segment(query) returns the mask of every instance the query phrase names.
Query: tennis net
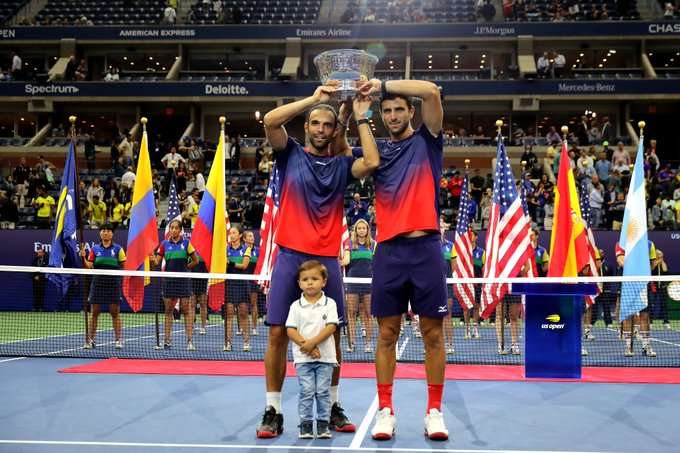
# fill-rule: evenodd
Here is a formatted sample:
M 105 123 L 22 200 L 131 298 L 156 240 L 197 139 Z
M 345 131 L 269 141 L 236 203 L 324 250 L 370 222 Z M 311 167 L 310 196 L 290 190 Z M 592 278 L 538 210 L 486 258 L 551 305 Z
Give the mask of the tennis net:
M 0 266 L 0 283 L 3 293 L 0 303 L 0 356 L 46 356 L 100 358 L 116 357 L 125 358 L 232 360 L 261 361 L 267 346 L 268 330 L 266 324 L 267 296 L 253 275 L 114 271 Z M 680 276 L 653 276 L 649 277 L 587 277 L 572 279 L 483 279 L 455 280 L 455 284 L 471 284 L 478 302 L 484 285 L 496 283 L 597 283 L 598 292 L 591 307 L 583 302 L 582 349 L 584 366 L 627 366 L 680 367 Z M 478 319 L 477 309 L 464 310 L 457 302 L 451 278 L 447 286 L 450 313 L 443 322 L 447 363 L 484 364 L 524 364 L 525 308 L 523 295 L 510 293 L 488 319 Z M 340 329 L 343 362 L 370 362 L 374 361 L 378 324 L 370 314 L 371 279 L 345 278 L 345 316 L 349 322 Z M 400 362 L 424 362 L 425 350 L 417 316 L 410 311 L 402 319 L 402 331 L 397 344 Z M 126 277 L 146 280 L 142 309 L 134 313 L 121 293 Z M 212 311 L 207 295 L 209 279 L 224 278 L 224 306 Z M 646 309 L 624 322 L 618 320 L 621 308 L 645 299 L 649 302 Z M 66 291 L 61 291 L 57 282 L 70 282 Z

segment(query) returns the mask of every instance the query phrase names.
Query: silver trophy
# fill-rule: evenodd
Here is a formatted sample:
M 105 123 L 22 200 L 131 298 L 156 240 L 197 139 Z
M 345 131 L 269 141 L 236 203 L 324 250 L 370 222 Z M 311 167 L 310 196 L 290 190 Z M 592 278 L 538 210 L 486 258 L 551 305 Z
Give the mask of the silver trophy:
M 379 58 L 362 50 L 350 49 L 337 49 L 324 52 L 318 55 L 314 58 L 314 62 L 323 84 L 330 80 L 337 80 L 341 82 L 335 95 L 342 101 L 353 98 L 356 94 L 357 90 L 356 85 L 358 81 L 372 79 L 375 68 Z

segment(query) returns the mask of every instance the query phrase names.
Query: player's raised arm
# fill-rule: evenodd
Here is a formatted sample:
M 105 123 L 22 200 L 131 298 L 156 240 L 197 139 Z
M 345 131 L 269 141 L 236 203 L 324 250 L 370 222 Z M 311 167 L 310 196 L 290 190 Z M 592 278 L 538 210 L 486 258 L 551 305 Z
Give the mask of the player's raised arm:
M 353 106 L 354 116 L 357 122 L 357 127 L 363 151 L 363 157 L 355 160 L 352 166 L 352 173 L 355 178 L 360 179 L 369 176 L 374 170 L 378 168 L 380 160 L 378 149 L 370 127 L 369 121 L 366 115 L 371 105 L 372 101 L 370 97 L 361 95 L 353 101 Z
M 361 93 L 365 95 L 375 94 L 379 94 L 383 97 L 391 93 L 401 95 L 407 97 L 416 97 L 422 99 L 422 117 L 425 125 L 433 136 L 438 136 L 442 129 L 443 119 L 443 110 L 439 88 L 433 83 L 428 81 L 412 80 L 397 80 L 383 81 L 376 79 L 371 79 L 368 84 L 364 85 L 361 89 Z
M 264 116 L 263 121 L 266 136 L 274 151 L 282 151 L 286 147 L 288 140 L 288 135 L 285 129 L 284 125 L 298 115 L 319 104 L 328 102 L 332 94 L 336 89 L 337 81 L 329 81 L 326 85 L 318 86 L 312 96 L 290 103 L 282 105 L 270 111 Z

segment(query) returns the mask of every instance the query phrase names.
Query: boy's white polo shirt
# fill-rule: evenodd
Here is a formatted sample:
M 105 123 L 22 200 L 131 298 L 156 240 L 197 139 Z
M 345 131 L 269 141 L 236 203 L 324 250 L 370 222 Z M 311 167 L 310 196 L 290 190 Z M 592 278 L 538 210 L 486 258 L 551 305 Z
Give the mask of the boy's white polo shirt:
M 291 304 L 286 322 L 286 328 L 296 328 L 301 336 L 307 340 L 316 336 L 329 324 L 338 325 L 337 305 L 333 299 L 322 294 L 321 298 L 315 303 L 310 303 L 303 295 Z M 325 340 L 317 345 L 321 355 L 321 359 L 314 359 L 310 356 L 302 352 L 297 344 L 292 344 L 294 363 L 314 362 L 318 361 L 335 364 L 337 363 L 335 344 L 333 334 Z

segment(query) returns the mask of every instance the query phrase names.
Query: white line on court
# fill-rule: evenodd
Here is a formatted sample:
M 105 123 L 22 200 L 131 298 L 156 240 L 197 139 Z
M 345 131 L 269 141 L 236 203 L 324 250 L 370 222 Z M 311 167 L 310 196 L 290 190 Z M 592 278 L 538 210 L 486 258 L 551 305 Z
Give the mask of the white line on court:
M 359 449 L 365 437 L 369 427 L 378 409 L 378 396 L 376 395 L 373 400 L 349 446 L 350 449 Z M 409 337 L 406 337 L 403 343 L 398 349 L 396 356 L 398 361 L 401 357 L 409 341 Z
M 25 359 L 28 357 L 17 357 L 13 358 L 0 360 L 0 363 L 8 362 Z
M 82 446 L 115 447 L 158 448 L 212 449 L 251 450 L 249 449 L 294 450 L 337 451 L 359 451 L 412 452 L 416 453 L 425 452 L 458 453 L 616 453 L 614 452 L 579 452 L 571 450 L 524 450 L 470 449 L 437 449 L 429 448 L 361 447 L 357 448 L 336 446 L 270 445 L 244 445 L 210 444 L 154 443 L 128 442 L 110 442 L 76 441 L 20 440 L 6 440 L 0 439 L 0 444 L 27 445 Z
M 650 337 L 650 340 L 678 347 L 680 347 L 680 344 L 667 341 L 658 339 L 659 338 Z M 608 326 L 607 330 L 610 331 L 618 333 L 620 331 L 617 329 L 609 328 Z

